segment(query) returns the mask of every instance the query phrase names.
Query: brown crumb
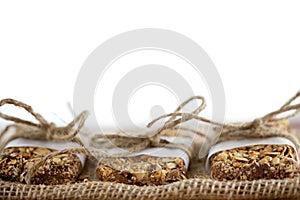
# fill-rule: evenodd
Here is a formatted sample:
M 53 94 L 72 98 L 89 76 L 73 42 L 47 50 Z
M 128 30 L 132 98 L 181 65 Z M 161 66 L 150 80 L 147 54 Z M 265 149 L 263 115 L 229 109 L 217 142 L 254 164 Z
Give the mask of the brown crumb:
M 50 153 L 56 151 L 47 148 L 37 147 L 9 147 L 11 148 L 6 148 L 0 157 L 0 178 L 4 180 L 9 181 L 25 183 L 25 177 L 29 168 L 43 157 Z M 50 159 L 42 166 L 38 169 L 32 179 L 32 184 L 45 184 L 47 185 L 64 184 L 75 182 L 78 176 L 82 169 L 81 163 L 79 159 L 76 155 L 72 154 L 60 154 Z
M 130 184 L 141 185 L 160 185 L 182 180 L 186 179 L 186 167 L 183 159 L 179 158 L 174 158 L 156 157 L 145 155 L 142 155 L 133 157 L 111 158 L 106 158 L 101 160 L 96 170 L 97 177 L 102 181 L 116 182 Z
M 295 150 L 291 146 L 287 145 L 255 145 L 244 147 L 236 148 L 219 152 L 213 155 L 210 159 L 211 176 L 216 179 L 221 180 L 245 180 L 268 179 L 276 179 L 293 178 L 297 173 L 297 158 Z

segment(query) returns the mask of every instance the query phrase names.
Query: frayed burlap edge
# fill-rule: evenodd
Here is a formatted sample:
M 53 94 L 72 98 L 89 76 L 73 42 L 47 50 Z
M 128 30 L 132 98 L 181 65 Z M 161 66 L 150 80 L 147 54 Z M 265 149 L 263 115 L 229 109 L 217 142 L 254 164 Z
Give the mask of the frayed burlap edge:
M 292 198 L 296 199 L 300 193 L 300 176 L 293 179 L 279 180 L 266 180 L 244 181 L 232 181 L 222 182 L 210 179 L 190 179 L 161 186 L 146 186 L 142 187 L 117 183 L 102 182 L 98 181 L 88 182 L 66 185 L 47 186 L 41 185 L 30 185 L 13 183 L 0 181 L 0 198 L 3 199 L 142 199 L 225 199 L 257 199 Z

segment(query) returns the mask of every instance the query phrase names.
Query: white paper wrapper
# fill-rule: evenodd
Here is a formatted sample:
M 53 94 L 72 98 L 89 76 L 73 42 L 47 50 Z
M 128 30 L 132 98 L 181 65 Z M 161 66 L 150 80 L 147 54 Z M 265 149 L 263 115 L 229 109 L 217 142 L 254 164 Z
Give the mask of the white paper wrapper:
M 160 147 L 156 148 L 148 148 L 139 152 L 126 155 L 126 157 L 131 157 L 141 155 L 147 155 L 157 157 L 181 158 L 184 160 L 186 167 L 188 167 L 190 162 L 190 160 L 188 154 L 184 151 L 180 149 L 170 148 L 163 148 Z M 167 140 L 173 143 L 186 144 L 184 145 L 192 146 L 192 138 L 188 137 L 177 137 L 163 136 L 162 138 Z M 108 153 L 112 154 L 124 152 L 126 152 L 126 150 L 118 148 L 114 148 L 108 151 L 110 152 Z
M 80 145 L 75 143 L 69 142 L 56 142 L 41 140 L 35 140 L 22 138 L 18 138 L 9 142 L 5 147 L 5 148 L 12 147 L 19 147 L 23 146 L 23 147 L 27 146 L 38 147 L 43 147 L 52 149 L 57 150 L 62 150 L 68 148 L 76 148 L 80 147 Z M 44 112 L 40 114 L 48 121 L 54 123 L 58 126 L 66 126 L 66 122 L 58 117 L 58 115 L 53 113 Z M 13 109 L 14 116 L 18 116 L 23 118 L 26 119 L 26 115 L 28 117 L 29 113 L 20 112 L 20 110 L 18 109 Z M 82 166 L 84 166 L 86 157 L 87 156 L 83 155 L 76 154 L 79 158 L 82 164 Z M 1 126 L 2 127 L 4 127 L 11 123 L 5 122 L 7 121 L 2 121 Z M 64 118 L 68 118 L 68 122 L 71 121 L 69 115 L 68 117 L 65 110 L 64 114 L 66 117 Z M 4 113 L 11 113 L 12 111 L 13 110 L 8 110 Z M 13 134 L 15 132 L 10 130 L 9 134 Z M 80 133 L 78 136 L 80 137 Z M 61 112 L 63 111 L 62 109 Z
M 209 160 L 212 155 L 221 151 L 237 148 L 241 147 L 259 145 L 268 145 L 272 144 L 277 145 L 289 145 L 294 148 L 295 151 L 297 156 L 298 163 L 300 163 L 299 158 L 299 154 L 298 156 L 297 150 L 293 142 L 292 142 L 286 138 L 280 137 L 267 137 L 269 138 L 250 139 L 238 140 L 234 140 L 221 142 L 215 145 L 210 149 L 206 162 L 206 168 L 209 169 Z

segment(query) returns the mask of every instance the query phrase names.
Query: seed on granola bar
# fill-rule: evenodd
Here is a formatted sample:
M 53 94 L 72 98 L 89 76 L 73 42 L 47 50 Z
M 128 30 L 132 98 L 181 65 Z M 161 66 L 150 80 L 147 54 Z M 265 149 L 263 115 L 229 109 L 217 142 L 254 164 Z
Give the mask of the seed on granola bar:
M 221 180 L 244 180 L 267 179 L 279 179 L 290 178 L 294 177 L 297 173 L 297 156 L 295 151 L 293 147 L 288 145 L 256 145 L 250 146 L 242 147 L 226 150 L 216 153 L 210 157 L 209 162 L 210 162 L 211 176 L 216 179 Z M 239 153 L 243 151 L 243 154 Z M 240 155 L 237 157 L 234 155 Z
M 28 169 L 34 165 L 34 163 L 38 161 L 48 154 L 55 151 L 51 149 L 40 147 L 10 147 L 5 149 L 3 153 L 0 156 L 0 179 L 8 181 L 19 182 L 25 183 L 25 177 L 28 171 Z M 42 166 L 37 170 L 32 178 L 32 184 L 45 184 L 47 185 L 64 184 L 72 182 L 75 182 L 80 173 L 82 169 L 82 165 L 77 155 L 71 154 L 60 154 L 50 159 Z
M 98 178 L 102 181 L 117 182 L 129 184 L 142 185 L 160 185 L 182 180 L 186 179 L 186 172 L 187 168 L 183 159 L 181 158 L 177 158 L 157 157 L 146 155 L 141 155 L 132 157 L 112 158 L 105 158 L 101 160 L 96 170 L 96 174 Z

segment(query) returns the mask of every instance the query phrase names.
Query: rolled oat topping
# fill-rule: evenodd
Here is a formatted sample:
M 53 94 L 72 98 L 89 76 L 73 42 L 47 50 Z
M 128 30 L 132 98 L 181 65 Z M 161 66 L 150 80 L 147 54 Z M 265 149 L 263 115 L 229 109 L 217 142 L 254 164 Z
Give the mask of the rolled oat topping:
M 221 180 L 244 180 L 267 179 L 278 179 L 291 178 L 295 176 L 297 172 L 297 156 L 294 148 L 288 145 L 256 145 L 252 146 L 241 147 L 227 150 L 216 153 L 210 158 L 210 162 L 211 176 L 216 179 Z
M 166 184 L 177 181 L 186 179 L 186 167 L 183 158 L 175 158 L 157 157 L 145 155 L 140 155 L 134 157 L 112 158 L 106 158 L 101 160 L 96 170 L 97 177 L 102 181 L 118 182 L 122 183 L 140 185 L 159 185 Z
M 10 147 L 5 149 L 3 153 L 0 156 L 0 178 L 4 180 L 9 181 L 20 182 L 25 183 L 25 177 L 29 168 L 36 162 L 48 154 L 55 151 L 51 149 L 39 147 Z M 38 169 L 32 179 L 32 184 L 45 184 L 47 185 L 64 184 L 76 181 L 82 169 L 82 165 L 79 159 L 76 155 L 70 154 L 60 154 L 46 161 L 46 163 Z

